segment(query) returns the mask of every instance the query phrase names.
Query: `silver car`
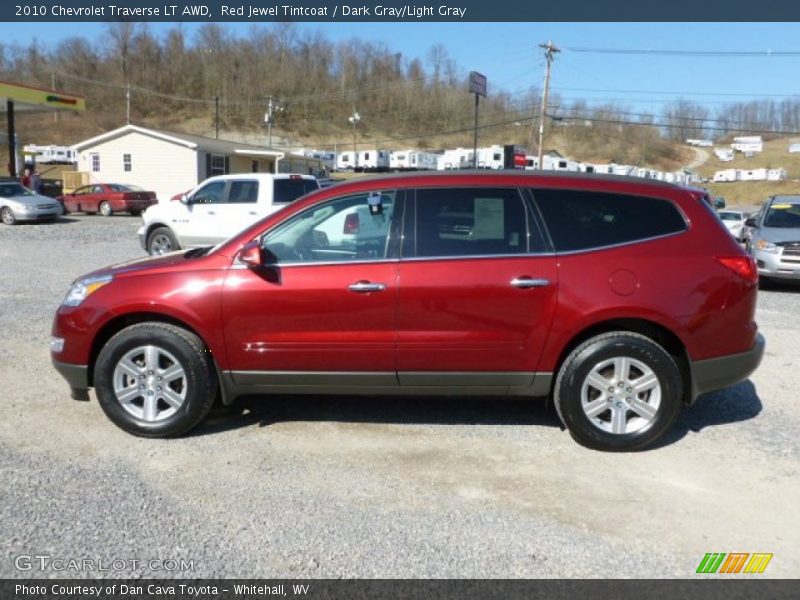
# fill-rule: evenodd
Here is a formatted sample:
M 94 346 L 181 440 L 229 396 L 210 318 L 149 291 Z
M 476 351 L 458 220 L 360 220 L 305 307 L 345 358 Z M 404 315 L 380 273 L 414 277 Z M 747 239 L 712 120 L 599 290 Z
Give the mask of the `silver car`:
M 755 259 L 758 267 L 759 275 L 763 278 L 800 279 L 800 196 L 774 196 L 768 200 L 757 214 L 746 221 L 746 225 L 752 228 L 752 233 L 747 245 L 748 250 Z
M 37 194 L 17 182 L 7 181 L 0 183 L 0 220 L 7 225 L 13 225 L 21 221 L 52 220 L 63 214 L 63 209 L 60 203 L 48 197 Z

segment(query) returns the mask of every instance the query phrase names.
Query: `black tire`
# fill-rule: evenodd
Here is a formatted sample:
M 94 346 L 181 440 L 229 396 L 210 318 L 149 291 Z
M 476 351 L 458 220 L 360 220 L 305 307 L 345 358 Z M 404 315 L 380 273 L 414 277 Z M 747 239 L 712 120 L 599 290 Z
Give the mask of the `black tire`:
M 680 370 L 673 357 L 650 338 L 633 332 L 617 331 L 596 336 L 581 344 L 566 358 L 559 371 L 554 388 L 554 401 L 559 417 L 577 442 L 589 448 L 608 451 L 628 451 L 641 450 L 653 445 L 672 427 L 682 408 L 684 384 Z M 640 396 L 635 392 L 617 390 L 610 380 L 608 391 L 596 392 L 594 387 L 587 388 L 587 394 L 597 394 L 592 401 L 609 402 L 608 411 L 597 415 L 594 421 L 584 412 L 582 390 L 584 383 L 595 368 L 615 358 L 631 358 L 652 371 L 660 387 L 660 403 L 644 426 L 630 433 L 613 433 L 602 428 L 600 424 L 612 428 L 613 411 L 611 404 L 615 404 L 624 415 L 622 423 L 631 423 L 633 428 L 641 424 L 641 417 L 631 409 L 626 409 L 623 401 L 638 400 Z M 647 402 L 652 392 L 643 392 L 642 395 Z M 633 366 L 627 375 L 637 372 L 637 368 Z M 630 396 L 624 398 L 616 397 L 617 393 Z
M 167 227 L 156 227 L 148 236 L 147 241 L 147 252 L 151 255 L 157 255 L 164 254 L 168 252 L 180 249 L 180 246 L 173 232 Z M 169 243 L 169 250 L 164 246 Z
M 114 212 L 112 207 L 108 201 L 102 201 L 98 207 L 98 212 L 103 216 L 107 217 L 112 216 Z
M 128 211 L 130 215 L 134 216 L 138 216 L 140 215 L 142 211 L 137 209 L 132 209 Z
M 112 337 L 101 350 L 94 368 L 94 382 L 97 398 L 104 412 L 118 427 L 134 435 L 151 438 L 174 437 L 185 433 L 193 428 L 205 418 L 213 405 L 217 394 L 218 385 L 215 368 L 209 352 L 198 336 L 182 328 L 169 324 L 154 322 L 145 322 L 127 327 Z M 153 346 L 173 356 L 184 370 L 185 396 L 180 407 L 163 419 L 152 421 L 134 415 L 120 403 L 114 390 L 114 371 L 121 359 L 138 347 Z M 163 400 L 159 402 L 167 406 Z
M 12 226 L 17 224 L 16 218 L 10 208 L 4 207 L 0 212 L 0 220 L 6 225 Z

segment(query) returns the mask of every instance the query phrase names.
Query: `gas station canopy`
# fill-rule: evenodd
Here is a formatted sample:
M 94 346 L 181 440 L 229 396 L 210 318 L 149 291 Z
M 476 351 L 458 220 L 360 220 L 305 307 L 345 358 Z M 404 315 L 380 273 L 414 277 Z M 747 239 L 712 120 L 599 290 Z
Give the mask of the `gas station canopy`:
M 8 172 L 11 177 L 17 176 L 15 133 L 15 112 L 33 113 L 38 112 L 51 112 L 55 110 L 85 111 L 85 98 L 80 96 L 47 89 L 39 88 L 0 81 L 0 112 L 6 112 L 9 152 Z
M 16 84 L 0 81 L 0 112 L 7 112 L 7 105 L 9 101 L 14 103 L 14 110 L 18 112 L 49 112 L 56 110 L 85 111 L 85 97 L 78 96 L 57 91 Z

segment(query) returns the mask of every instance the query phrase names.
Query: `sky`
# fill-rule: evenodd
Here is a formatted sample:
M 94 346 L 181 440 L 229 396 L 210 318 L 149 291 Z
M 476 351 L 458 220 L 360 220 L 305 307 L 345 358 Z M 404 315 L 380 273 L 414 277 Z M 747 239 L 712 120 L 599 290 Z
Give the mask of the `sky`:
M 532 85 L 542 86 L 545 62 L 538 44 L 550 40 L 564 50 L 556 56 L 552 72 L 551 89 L 567 100 L 585 98 L 590 105 L 612 100 L 637 110 L 658 111 L 667 101 L 680 97 L 689 98 L 712 109 L 719 104 L 765 98 L 778 100 L 791 95 L 800 95 L 800 56 L 742 57 L 623 55 L 584 53 L 569 50 L 576 47 L 708 51 L 800 51 L 800 23 L 401 23 L 299 23 L 298 28 L 323 31 L 332 40 L 356 38 L 380 42 L 410 58 L 423 58 L 432 44 L 441 43 L 464 71 L 477 70 L 487 75 L 490 93 L 499 89 L 521 96 Z M 74 23 L 67 27 L 59 23 L 0 23 L 0 41 L 7 43 L 47 45 L 75 35 L 98 40 L 104 35 L 105 25 L 101 23 Z M 235 35 L 246 36 L 253 23 L 231 23 L 226 25 Z M 148 26 L 154 34 L 165 31 L 175 24 L 151 22 Z M 190 36 L 201 24 L 184 23 L 183 28 Z M 266 22 L 255 27 L 271 27 Z

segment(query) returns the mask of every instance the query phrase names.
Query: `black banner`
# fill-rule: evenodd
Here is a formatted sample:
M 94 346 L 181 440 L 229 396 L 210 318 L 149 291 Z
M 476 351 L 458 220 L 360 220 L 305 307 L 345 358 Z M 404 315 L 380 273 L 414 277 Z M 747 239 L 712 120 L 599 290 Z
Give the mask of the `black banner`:
M 151 600 L 168 598 L 172 600 L 262 600 L 274 598 L 343 599 L 353 600 L 401 598 L 405 600 L 482 600 L 492 598 L 536 600 L 584 599 L 643 600 L 701 599 L 708 600 L 776 600 L 797 598 L 797 582 L 788 580 L 765 580 L 748 577 L 717 578 L 690 580 L 367 580 L 90 580 L 0 580 L 0 597 L 4 600 Z
M 639 0 L 573 0 L 569 2 L 556 2 L 540 0 L 439 0 L 435 2 L 361 1 L 346 2 L 326 0 L 219 0 L 192 2 L 169 0 L 99 0 L 95 2 L 84 0 L 34 0 L 27 2 L 0 4 L 0 17 L 3 21 L 50 22 L 70 21 L 201 22 L 219 21 L 266 22 L 291 21 L 324 22 L 367 22 L 372 21 L 395 22 L 503 22 L 591 21 L 596 22 L 675 21 L 737 22 L 746 21 L 800 21 L 800 3 L 777 0 L 766 0 L 756 3 L 739 0 L 697 2 L 693 0 L 674 0 L 656 3 Z

